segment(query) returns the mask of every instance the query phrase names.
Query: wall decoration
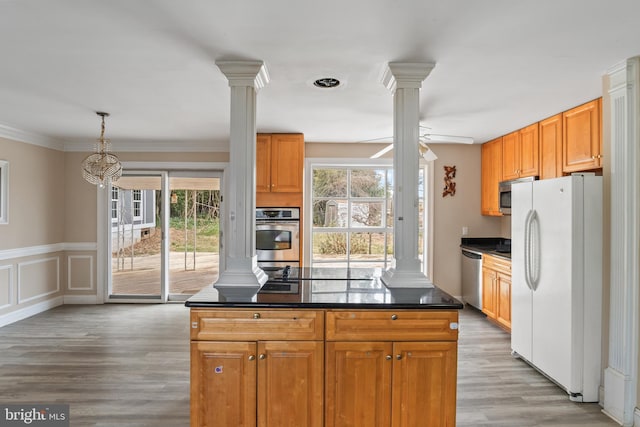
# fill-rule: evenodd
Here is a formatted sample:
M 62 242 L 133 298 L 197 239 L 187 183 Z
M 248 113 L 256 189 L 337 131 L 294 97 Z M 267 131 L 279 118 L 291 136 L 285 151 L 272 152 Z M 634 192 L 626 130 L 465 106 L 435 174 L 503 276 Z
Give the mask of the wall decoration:
M 456 165 L 452 166 L 444 166 L 445 175 L 444 178 L 445 186 L 442 194 L 442 198 L 448 195 L 454 196 L 456 191 L 456 184 L 453 180 L 456 175 Z

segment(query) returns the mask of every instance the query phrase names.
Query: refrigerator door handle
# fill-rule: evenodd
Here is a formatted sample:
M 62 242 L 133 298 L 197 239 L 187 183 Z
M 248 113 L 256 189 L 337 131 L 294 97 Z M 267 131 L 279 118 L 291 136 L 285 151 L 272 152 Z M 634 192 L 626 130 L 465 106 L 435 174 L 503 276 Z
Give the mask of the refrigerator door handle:
M 532 290 L 536 291 L 539 284 L 540 274 L 540 225 L 539 218 L 536 211 L 534 209 L 531 217 L 530 228 L 529 232 L 530 236 L 530 243 L 529 276 L 530 283 Z
M 526 216 L 524 224 L 524 276 L 525 282 L 529 289 L 533 290 L 530 273 L 530 261 L 531 250 L 530 246 L 531 234 L 531 227 L 532 217 L 535 211 L 530 209 Z

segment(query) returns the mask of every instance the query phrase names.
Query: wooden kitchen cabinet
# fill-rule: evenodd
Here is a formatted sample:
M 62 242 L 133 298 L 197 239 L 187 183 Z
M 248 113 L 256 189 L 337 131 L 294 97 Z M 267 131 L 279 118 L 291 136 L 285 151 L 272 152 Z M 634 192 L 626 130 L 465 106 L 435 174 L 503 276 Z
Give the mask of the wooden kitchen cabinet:
M 320 311 L 274 310 L 253 311 L 249 310 L 191 310 L 191 427 L 237 426 L 280 427 L 323 427 L 324 364 L 324 314 Z M 255 340 L 242 341 L 250 334 Z
M 484 143 L 481 148 L 481 215 L 500 216 L 502 215 L 499 209 L 499 200 L 498 185 L 502 178 L 502 137 Z
M 304 147 L 304 134 L 258 134 L 256 138 L 256 192 L 291 193 L 302 192 L 303 182 Z
M 511 261 L 505 258 L 483 254 L 482 261 L 482 312 L 490 319 L 505 329 L 510 331 L 511 327 Z
M 523 177 L 536 176 L 539 174 L 539 157 L 538 122 L 502 137 L 502 180 L 509 180 Z
M 333 427 L 342 426 L 402 427 L 417 426 L 455 426 L 456 377 L 457 367 L 457 313 L 449 312 L 417 313 L 405 312 L 380 312 L 328 311 L 327 315 L 326 374 L 326 408 L 325 425 Z
M 601 98 L 600 98 L 568 110 L 562 114 L 563 120 L 563 149 L 562 156 L 564 173 L 570 173 L 602 168 L 601 108 Z
M 562 122 L 563 124 L 562 114 L 557 114 L 539 122 L 539 140 L 540 162 L 540 179 L 549 179 L 563 176 L 562 169 L 562 153 L 563 141 Z

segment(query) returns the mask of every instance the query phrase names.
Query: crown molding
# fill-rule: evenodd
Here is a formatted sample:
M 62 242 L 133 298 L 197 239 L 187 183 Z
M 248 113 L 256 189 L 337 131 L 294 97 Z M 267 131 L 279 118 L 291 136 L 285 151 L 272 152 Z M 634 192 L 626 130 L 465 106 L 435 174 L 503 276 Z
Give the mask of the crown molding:
M 42 135 L 37 133 L 22 130 L 6 125 L 0 123 L 0 137 L 20 142 L 22 142 L 47 148 L 62 151 L 64 150 L 64 143 L 60 140 Z
M 174 140 L 170 141 L 138 140 L 132 141 L 115 141 L 111 140 L 111 151 L 115 153 L 124 152 L 229 152 L 229 141 L 209 141 L 205 140 L 185 141 Z M 93 145 L 84 141 L 73 141 L 64 143 L 64 152 L 89 152 L 93 150 Z

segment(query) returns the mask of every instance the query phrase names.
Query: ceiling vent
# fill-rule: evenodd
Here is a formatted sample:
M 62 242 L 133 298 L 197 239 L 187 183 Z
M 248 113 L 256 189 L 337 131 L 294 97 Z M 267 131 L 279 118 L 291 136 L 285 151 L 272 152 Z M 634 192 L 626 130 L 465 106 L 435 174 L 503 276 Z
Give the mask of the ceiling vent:
M 326 78 L 321 78 L 314 81 L 314 86 L 325 89 L 328 88 L 334 88 L 339 86 L 340 85 L 340 81 L 338 79 L 329 77 L 324 77 Z

